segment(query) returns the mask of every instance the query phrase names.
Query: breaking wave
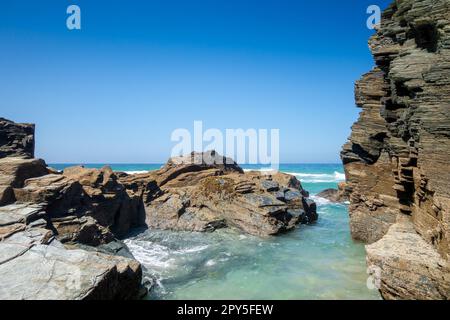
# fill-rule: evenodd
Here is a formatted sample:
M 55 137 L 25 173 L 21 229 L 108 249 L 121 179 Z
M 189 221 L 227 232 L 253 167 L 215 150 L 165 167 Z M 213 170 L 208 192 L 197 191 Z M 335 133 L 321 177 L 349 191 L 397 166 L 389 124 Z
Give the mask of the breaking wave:
M 345 181 L 345 174 L 337 171 L 331 174 L 325 173 L 305 173 L 301 172 L 281 171 L 282 172 L 296 176 L 301 182 L 312 183 L 323 183 L 340 182 Z M 267 173 L 274 171 L 273 169 L 269 168 L 265 168 L 261 169 L 244 169 L 245 172 L 256 171 Z

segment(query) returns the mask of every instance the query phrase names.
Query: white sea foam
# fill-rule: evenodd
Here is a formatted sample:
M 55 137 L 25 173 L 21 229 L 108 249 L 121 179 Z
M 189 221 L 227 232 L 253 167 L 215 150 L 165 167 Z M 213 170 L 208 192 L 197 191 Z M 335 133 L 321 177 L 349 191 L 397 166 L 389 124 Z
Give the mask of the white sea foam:
M 137 260 L 143 264 L 148 267 L 161 268 L 168 268 L 173 266 L 174 260 L 173 258 L 170 258 L 170 252 L 167 247 L 149 241 L 145 241 L 128 239 L 124 241 L 128 247 Z
M 340 181 L 345 181 L 346 179 L 345 173 L 340 173 L 335 171 L 334 174 L 336 179 Z
M 147 170 L 139 170 L 137 171 L 123 171 L 124 173 L 132 175 L 130 174 L 138 174 L 150 172 Z
M 209 267 L 212 266 L 216 265 L 217 262 L 215 260 L 211 259 L 212 260 L 209 260 L 204 264 Z
M 282 172 L 293 175 L 303 182 L 312 183 L 323 183 L 338 182 L 345 181 L 345 174 L 340 172 L 335 171 L 335 172 L 331 174 L 323 173 L 306 173 L 300 172 L 282 171 Z M 256 171 L 269 174 L 275 171 L 271 168 L 262 168 L 260 169 L 244 169 L 244 172 Z
M 208 248 L 208 246 L 206 245 L 202 246 L 198 246 L 190 248 L 182 249 L 174 251 L 175 254 L 179 254 L 192 253 L 202 251 Z
M 310 198 L 319 206 L 327 205 L 331 203 L 329 200 L 315 195 L 311 195 Z
M 323 183 L 338 182 L 345 181 L 345 174 L 336 171 L 332 174 L 316 173 L 312 173 L 290 172 L 285 172 L 285 173 L 293 175 L 303 182 L 312 183 Z
M 204 250 L 208 248 L 208 245 L 195 246 L 193 247 L 175 250 L 169 248 L 160 244 L 145 240 L 126 239 L 125 243 L 138 261 L 148 267 L 156 269 L 164 269 L 176 267 L 176 256 L 180 256 L 191 253 L 196 253 Z

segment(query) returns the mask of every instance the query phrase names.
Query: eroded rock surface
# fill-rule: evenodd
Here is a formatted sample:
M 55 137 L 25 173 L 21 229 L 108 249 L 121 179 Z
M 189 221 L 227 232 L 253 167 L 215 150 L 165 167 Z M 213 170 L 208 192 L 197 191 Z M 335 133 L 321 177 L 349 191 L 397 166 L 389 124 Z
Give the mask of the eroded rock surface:
M 183 157 L 170 159 L 166 165 L 159 170 L 145 174 L 121 177 L 119 181 L 142 196 L 145 201 L 146 221 L 148 226 L 161 229 L 196 231 L 210 231 L 227 226 L 234 227 L 251 234 L 262 236 L 273 235 L 293 229 L 298 223 L 310 223 L 317 220 L 317 216 L 315 203 L 307 198 L 307 192 L 303 190 L 300 183 L 295 177 L 281 173 L 265 174 L 258 172 L 252 172 L 244 173 L 236 163 L 213 152 L 207 153 L 194 153 L 187 157 Z M 206 160 L 214 157 L 214 161 L 202 161 L 203 156 Z M 192 161 L 196 158 L 200 158 L 197 165 Z
M 199 231 L 210 231 L 224 227 L 235 227 L 245 232 L 261 236 L 272 235 L 293 229 L 297 224 L 314 222 L 317 218 L 315 203 L 309 199 L 307 193 L 295 177 L 279 173 L 268 175 L 257 172 L 245 173 L 234 161 L 211 152 L 170 159 L 166 165 L 157 171 L 135 175 L 113 172 L 109 166 L 99 169 L 90 169 L 79 166 L 68 168 L 61 172 L 48 168 L 43 160 L 14 156 L 3 157 L 0 162 L 0 299 L 131 299 L 144 295 L 141 265 L 135 260 L 124 243 L 119 240 L 127 235 L 132 228 L 147 226 L 164 229 Z M 13 140 L 17 136 L 3 135 Z M 14 140 L 7 145 L 17 145 Z
M 14 188 L 22 188 L 26 180 L 30 178 L 42 176 L 48 174 L 48 170 L 44 161 L 39 159 L 27 159 L 15 157 L 0 158 L 0 206 L 12 203 L 16 201 L 14 194 Z
M 134 299 L 143 294 L 141 266 L 131 255 L 124 244 L 116 239 L 127 234 L 132 227 L 141 226 L 146 222 L 141 198 L 137 198 L 130 194 L 108 167 L 98 170 L 75 167 L 60 173 L 47 167 L 43 160 L 33 158 L 34 138 L 32 132 L 35 126 L 16 124 L 0 118 L 0 299 Z
M 22 188 L 14 188 L 15 200 L 26 203 L 46 203 L 45 210 L 53 224 L 60 234 L 71 234 L 80 232 L 75 230 L 86 230 L 86 228 L 94 232 L 95 225 L 98 225 L 96 232 L 105 236 L 106 240 L 102 241 L 97 236 L 99 242 L 106 243 L 113 235 L 107 235 L 109 231 L 117 237 L 122 238 L 134 227 L 139 227 L 145 225 L 145 215 L 142 204 L 141 198 L 127 191 L 124 185 L 118 182 L 117 177 L 109 166 L 101 169 L 89 169 L 81 167 L 67 168 L 62 174 L 50 174 L 26 180 Z M 92 218 L 91 221 L 86 221 L 85 216 Z M 87 222 L 92 227 L 86 227 Z M 106 230 L 98 230 L 102 228 Z
M 0 275 L 1 279 L 0 294 L 0 300 L 51 300 L 110 299 L 130 299 L 135 298 L 140 286 L 142 272 L 140 264 L 135 260 L 83 250 L 68 250 L 59 242 L 55 240 L 50 230 L 41 228 L 32 228 L 25 231 L 16 233 L 7 238 L 0 241 Z
M 0 158 L 10 156 L 31 158 L 34 157 L 35 140 L 34 138 L 35 128 L 34 124 L 23 124 L 15 123 L 9 120 L 0 117 Z
M 355 88 L 356 102 L 362 109 L 359 120 L 354 124 L 349 142 L 343 147 L 342 155 L 350 196 L 351 231 L 354 238 L 374 244 L 367 249 L 369 262 L 382 270 L 382 283 L 381 292 L 383 297 L 400 299 L 449 298 L 448 281 L 448 269 L 441 267 L 439 275 L 434 267 L 427 271 L 423 259 L 428 256 L 435 263 L 444 264 L 448 263 L 450 252 L 449 244 L 450 234 L 450 104 L 450 2 L 446 0 L 397 0 L 384 12 L 381 26 L 369 43 L 377 66 L 357 83 Z M 398 221 L 408 218 L 412 226 L 407 234 L 399 232 Z M 407 250 L 408 245 L 418 246 Z M 399 267 L 393 276 L 391 271 Z M 390 258 L 380 259 L 383 254 Z M 426 284 L 428 289 L 419 289 Z

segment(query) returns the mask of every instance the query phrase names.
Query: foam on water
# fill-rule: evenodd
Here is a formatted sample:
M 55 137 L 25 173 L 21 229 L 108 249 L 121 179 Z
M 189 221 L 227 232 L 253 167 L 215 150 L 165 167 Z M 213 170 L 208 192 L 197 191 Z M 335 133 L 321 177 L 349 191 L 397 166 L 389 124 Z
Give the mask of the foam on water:
M 336 182 L 340 182 L 345 181 L 345 175 L 346 174 L 335 171 L 334 173 L 330 174 L 326 174 L 320 173 L 318 174 L 314 173 L 310 173 L 292 172 L 286 171 L 285 173 L 293 175 L 297 177 L 301 182 L 312 183 L 319 183 Z
M 312 173 L 291 171 L 289 168 L 283 168 L 283 165 L 280 169 L 281 173 L 282 172 L 296 176 L 301 182 L 310 183 L 327 183 L 340 182 L 345 181 L 345 174 L 341 172 L 335 171 L 331 173 Z M 269 174 L 275 172 L 275 170 L 271 168 L 246 168 L 243 172 L 257 171 Z
M 317 205 L 318 206 L 322 206 L 327 205 L 331 203 L 329 200 L 315 195 L 311 195 L 310 197 Z
M 134 171 L 122 171 L 125 173 L 130 175 L 135 174 L 140 174 L 150 172 L 147 170 L 138 170 Z

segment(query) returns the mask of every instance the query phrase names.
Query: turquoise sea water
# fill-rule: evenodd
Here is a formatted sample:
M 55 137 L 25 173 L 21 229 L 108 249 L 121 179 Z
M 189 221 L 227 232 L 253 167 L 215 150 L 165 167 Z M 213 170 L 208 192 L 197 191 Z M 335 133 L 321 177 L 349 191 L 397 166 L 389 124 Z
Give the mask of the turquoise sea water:
M 301 180 L 304 188 L 309 191 L 318 205 L 319 219 L 314 225 L 302 226 L 292 232 L 281 236 L 264 239 L 225 229 L 210 233 L 196 233 L 147 230 L 125 241 L 134 255 L 144 266 L 146 276 L 156 278 L 158 285 L 148 298 L 153 299 L 380 299 L 378 292 L 367 288 L 366 284 L 367 278 L 364 245 L 351 240 L 349 228 L 347 206 L 343 204 L 332 204 L 323 199 L 315 197 L 315 194 L 326 188 L 336 188 L 338 183 L 344 179 L 342 164 L 286 164 L 280 166 L 280 171 L 291 173 Z M 112 170 L 134 172 L 159 169 L 161 164 L 112 164 Z M 53 164 L 54 169 L 62 169 L 69 164 Z M 262 168 L 260 166 L 244 166 L 245 170 Z M 98 168 L 104 166 L 97 163 L 85 166 Z

